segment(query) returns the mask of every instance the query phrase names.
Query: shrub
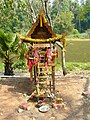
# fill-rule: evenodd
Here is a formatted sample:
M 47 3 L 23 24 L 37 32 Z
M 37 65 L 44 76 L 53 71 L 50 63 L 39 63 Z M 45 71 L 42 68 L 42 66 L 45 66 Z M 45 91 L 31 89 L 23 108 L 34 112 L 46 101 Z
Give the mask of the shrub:
M 73 29 L 72 34 L 79 34 L 79 31 L 77 29 Z
M 86 33 L 87 33 L 88 38 L 90 39 L 90 29 L 87 29 Z
M 15 62 L 13 66 L 14 69 L 20 69 L 24 70 L 26 67 L 26 61 L 24 60 L 20 60 L 16 62 Z

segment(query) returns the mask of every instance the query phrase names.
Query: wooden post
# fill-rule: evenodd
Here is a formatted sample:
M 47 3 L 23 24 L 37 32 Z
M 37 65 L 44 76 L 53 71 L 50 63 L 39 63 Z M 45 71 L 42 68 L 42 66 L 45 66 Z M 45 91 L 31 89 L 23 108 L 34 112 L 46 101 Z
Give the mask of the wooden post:
M 63 75 L 66 75 L 67 73 L 65 63 L 65 51 L 63 47 L 61 50 L 61 59 L 62 63 Z
M 34 66 L 34 79 L 36 85 L 36 66 Z
M 57 41 L 56 43 L 61 49 L 61 59 L 62 63 L 63 75 L 66 75 L 67 73 L 65 63 L 65 49 L 61 43 Z
M 55 93 L 55 66 L 52 66 L 52 78 L 53 90 L 54 95 Z

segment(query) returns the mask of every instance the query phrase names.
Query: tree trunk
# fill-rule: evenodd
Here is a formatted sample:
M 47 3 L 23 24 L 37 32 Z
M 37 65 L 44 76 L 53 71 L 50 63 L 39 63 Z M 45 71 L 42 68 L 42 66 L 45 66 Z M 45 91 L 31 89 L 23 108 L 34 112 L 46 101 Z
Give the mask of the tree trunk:
M 33 23 L 35 23 L 36 19 L 35 11 L 34 10 L 32 5 L 32 1 L 28 0 L 30 11 L 30 12 L 32 19 Z
M 6 62 L 5 65 L 4 69 L 5 69 L 4 75 L 14 75 L 13 70 L 12 63 Z
M 48 20 L 50 26 L 52 27 L 52 23 L 51 18 L 48 12 L 48 7 L 47 3 L 48 5 L 48 0 L 44 0 L 45 6 L 44 5 L 45 9 L 45 13 Z

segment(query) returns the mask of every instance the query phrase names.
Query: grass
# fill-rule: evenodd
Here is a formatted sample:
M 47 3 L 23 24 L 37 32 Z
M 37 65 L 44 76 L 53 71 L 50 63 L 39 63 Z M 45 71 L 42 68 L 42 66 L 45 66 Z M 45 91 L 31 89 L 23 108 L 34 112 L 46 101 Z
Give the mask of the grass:
M 84 41 L 86 40 L 79 41 L 81 40 L 75 40 L 77 41 L 73 40 L 70 40 L 72 41 L 68 40 L 67 42 L 66 51 L 67 49 L 66 56 L 66 61 L 69 62 L 90 62 L 90 40 Z
M 66 62 L 66 67 L 68 71 L 75 71 L 73 70 L 77 71 L 75 70 L 84 71 L 90 71 L 90 62 L 85 63 L 77 62 Z
M 2 62 L 0 60 L 0 72 L 2 72 L 4 68 L 4 66 Z
M 75 70 L 84 71 L 90 71 L 90 62 L 66 62 L 66 67 L 67 71 L 77 71 Z M 55 66 L 56 72 L 58 69 L 62 69 L 62 67 L 61 63 L 59 59 L 57 59 L 56 62 L 56 68 Z
M 66 67 L 68 71 L 70 71 L 77 70 L 77 69 L 81 71 L 90 71 L 90 39 L 76 39 L 70 38 L 72 39 L 67 39 L 66 54 Z M 61 55 L 60 50 L 58 55 L 59 57 L 56 61 L 56 70 L 58 70 L 61 66 Z

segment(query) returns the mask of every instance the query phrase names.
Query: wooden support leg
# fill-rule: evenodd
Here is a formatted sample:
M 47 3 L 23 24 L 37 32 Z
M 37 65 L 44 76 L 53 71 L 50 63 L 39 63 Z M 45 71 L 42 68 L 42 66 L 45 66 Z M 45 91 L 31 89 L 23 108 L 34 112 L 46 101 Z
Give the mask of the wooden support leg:
M 52 66 L 52 78 L 53 88 L 53 92 L 55 95 L 55 66 Z
M 34 66 L 34 79 L 36 85 L 36 66 Z
M 31 70 L 30 72 L 30 80 L 32 83 L 33 79 L 33 74 Z
M 51 91 L 51 87 L 52 87 L 51 83 L 51 79 L 50 82 L 50 93 Z
M 64 77 L 67 73 L 67 72 L 65 64 L 65 52 L 63 48 L 61 51 L 61 59 L 62 57 L 61 61 L 62 59 L 62 65 L 63 73 Z

